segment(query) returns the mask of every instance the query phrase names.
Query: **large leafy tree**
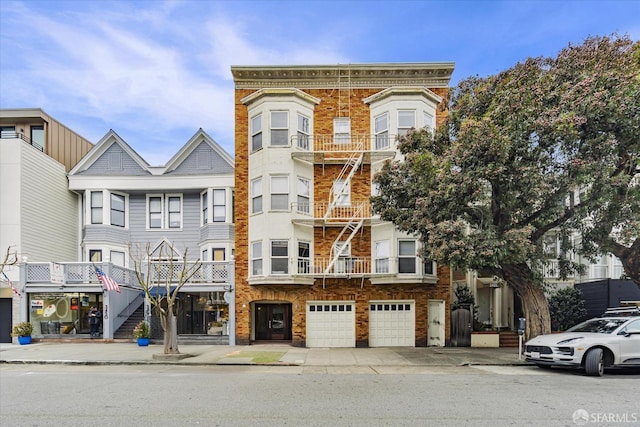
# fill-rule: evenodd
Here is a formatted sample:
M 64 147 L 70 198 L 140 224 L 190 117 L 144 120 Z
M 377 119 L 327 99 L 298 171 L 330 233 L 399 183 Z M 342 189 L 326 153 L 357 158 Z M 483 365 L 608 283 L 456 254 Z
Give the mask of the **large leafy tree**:
M 570 249 L 568 236 L 589 219 L 605 217 L 604 210 L 608 211 L 608 229 L 597 226 L 582 229 L 585 246 L 594 250 L 610 250 L 608 231 L 617 231 L 616 226 L 638 221 L 638 193 L 630 183 L 639 159 L 638 66 L 638 45 L 626 37 L 594 37 L 577 46 L 568 46 L 555 58 L 530 58 L 499 74 L 485 78 L 471 77 L 461 82 L 450 93 L 450 113 L 445 124 L 439 127 L 434 137 L 426 128 L 410 133 L 398 142 L 404 160 L 386 164 L 376 178 L 381 193 L 372 200 L 375 210 L 403 230 L 417 233 L 424 242 L 422 255 L 457 268 L 481 269 L 506 281 L 521 300 L 527 323 L 527 336 L 535 336 L 550 331 L 550 319 L 541 273 L 547 257 L 542 238 L 549 232 L 557 233 L 563 242 L 563 249 Z M 576 266 L 561 256 L 561 271 L 566 273 Z M 615 210 L 624 207 L 624 213 L 616 215 Z

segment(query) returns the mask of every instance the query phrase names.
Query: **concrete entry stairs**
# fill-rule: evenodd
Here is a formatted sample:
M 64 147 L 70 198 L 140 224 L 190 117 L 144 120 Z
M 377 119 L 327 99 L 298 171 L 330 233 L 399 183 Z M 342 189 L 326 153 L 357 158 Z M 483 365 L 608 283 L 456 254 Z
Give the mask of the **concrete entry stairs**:
M 120 327 L 114 334 L 114 339 L 121 340 L 129 339 L 133 341 L 133 331 L 135 327 L 140 321 L 144 320 L 144 303 L 129 316 L 129 317 Z
M 519 347 L 519 337 L 516 331 L 501 331 L 499 334 L 499 347 Z

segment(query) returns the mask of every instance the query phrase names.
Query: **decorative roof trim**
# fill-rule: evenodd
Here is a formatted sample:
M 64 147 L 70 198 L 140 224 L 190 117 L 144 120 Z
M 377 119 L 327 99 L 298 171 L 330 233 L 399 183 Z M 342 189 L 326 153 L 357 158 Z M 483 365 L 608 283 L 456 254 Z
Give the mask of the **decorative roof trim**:
M 296 96 L 308 102 L 316 105 L 320 103 L 320 99 L 316 97 L 310 95 L 298 89 L 294 88 L 279 88 L 275 89 L 261 89 L 241 99 L 241 102 L 246 105 L 248 105 L 254 102 L 263 97 L 270 96 Z
M 455 64 L 451 62 L 433 62 L 431 63 L 397 63 L 363 64 L 312 65 L 300 66 L 232 66 L 231 69 L 236 88 L 252 89 L 261 88 L 295 87 L 304 88 L 335 88 L 340 86 L 355 88 L 368 88 L 396 86 L 407 86 L 448 87 Z
M 367 104 L 375 102 L 394 95 L 421 95 L 437 104 L 442 103 L 443 98 L 432 91 L 424 87 L 391 87 L 382 91 L 363 99 L 363 102 Z

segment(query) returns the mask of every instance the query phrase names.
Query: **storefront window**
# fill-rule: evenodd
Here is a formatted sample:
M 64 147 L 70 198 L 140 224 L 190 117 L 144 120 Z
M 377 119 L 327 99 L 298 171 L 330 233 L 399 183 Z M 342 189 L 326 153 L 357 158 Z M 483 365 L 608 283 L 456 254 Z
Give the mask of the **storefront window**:
M 102 293 L 35 293 L 29 295 L 29 300 L 30 320 L 34 327 L 34 335 L 51 335 L 84 334 L 89 334 L 88 313 L 92 305 L 96 305 L 102 311 Z
M 228 335 L 228 328 L 229 308 L 223 297 L 224 292 L 217 292 L 185 293 L 180 293 L 178 301 L 179 306 L 178 313 L 178 334 L 185 335 L 191 334 L 198 335 Z

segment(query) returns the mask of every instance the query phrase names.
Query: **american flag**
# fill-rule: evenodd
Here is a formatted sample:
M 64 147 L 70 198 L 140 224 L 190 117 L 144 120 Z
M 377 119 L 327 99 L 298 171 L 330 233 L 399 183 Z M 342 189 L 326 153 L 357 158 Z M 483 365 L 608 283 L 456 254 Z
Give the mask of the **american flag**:
M 94 265 L 95 270 L 99 280 L 102 284 L 105 289 L 111 291 L 109 290 L 114 290 L 119 293 L 121 292 L 120 287 L 116 281 L 112 278 L 108 276 L 98 267 Z

